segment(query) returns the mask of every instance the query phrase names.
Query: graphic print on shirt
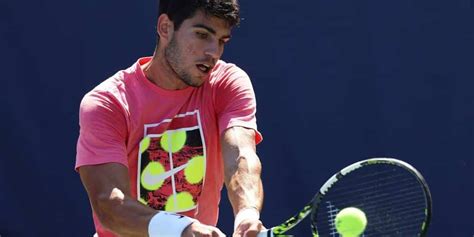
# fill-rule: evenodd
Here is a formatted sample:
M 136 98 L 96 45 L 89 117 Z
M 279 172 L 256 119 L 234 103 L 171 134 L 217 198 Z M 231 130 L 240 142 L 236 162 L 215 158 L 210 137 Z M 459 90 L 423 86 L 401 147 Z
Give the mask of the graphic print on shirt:
M 167 119 L 158 123 L 145 125 L 145 134 L 140 143 L 138 162 L 137 189 L 139 201 L 157 210 L 163 210 L 171 212 L 184 212 L 193 210 L 197 208 L 197 201 L 202 191 L 206 167 L 205 145 L 202 132 L 202 127 L 200 123 L 199 110 L 196 111 L 180 114 L 171 119 Z

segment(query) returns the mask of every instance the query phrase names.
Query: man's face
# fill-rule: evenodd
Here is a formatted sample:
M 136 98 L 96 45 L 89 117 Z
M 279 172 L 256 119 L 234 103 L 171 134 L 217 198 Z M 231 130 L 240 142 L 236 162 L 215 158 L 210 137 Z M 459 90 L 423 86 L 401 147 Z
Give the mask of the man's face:
M 230 40 L 231 27 L 227 24 L 225 20 L 205 14 L 201 11 L 197 11 L 195 15 L 191 18 L 184 20 L 179 29 L 174 32 L 168 44 L 165 49 L 165 57 L 171 68 L 184 83 L 190 86 L 196 87 L 200 86 L 209 75 L 211 70 L 222 55 L 224 48 L 224 44 Z

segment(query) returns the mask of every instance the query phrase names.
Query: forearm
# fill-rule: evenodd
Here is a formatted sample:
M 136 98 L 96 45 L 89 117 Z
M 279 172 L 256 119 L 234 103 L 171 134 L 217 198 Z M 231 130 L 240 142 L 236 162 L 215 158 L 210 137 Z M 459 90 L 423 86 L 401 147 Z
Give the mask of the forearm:
M 228 196 L 232 206 L 235 217 L 234 222 L 234 236 L 238 237 L 249 236 L 254 236 L 264 228 L 260 219 L 260 212 L 263 201 L 263 190 L 261 178 L 261 163 L 256 153 L 255 134 L 254 130 L 242 127 L 233 127 L 226 130 L 221 138 L 224 163 L 225 180 Z
M 236 157 L 235 162 L 229 162 L 226 166 L 225 175 L 225 179 L 228 195 L 235 215 L 238 211 L 250 207 L 254 207 L 258 210 L 261 210 L 263 199 L 263 191 L 262 182 L 260 177 L 261 173 L 261 164 L 255 152 L 250 149 L 246 151 L 237 151 L 231 156 Z
M 148 224 L 151 218 L 157 211 L 138 202 L 136 199 L 131 197 L 128 173 L 128 169 L 123 165 L 115 163 L 107 163 L 107 164 L 84 166 L 79 169 L 80 176 L 89 197 L 90 202 L 95 213 L 103 227 L 121 236 L 148 236 Z
M 121 190 L 114 188 L 109 196 L 104 195 L 96 199 L 95 203 L 92 203 L 93 208 L 99 220 L 104 227 L 121 236 L 127 237 L 140 236 L 148 236 L 148 225 L 151 218 L 158 212 L 150 208 L 125 195 Z

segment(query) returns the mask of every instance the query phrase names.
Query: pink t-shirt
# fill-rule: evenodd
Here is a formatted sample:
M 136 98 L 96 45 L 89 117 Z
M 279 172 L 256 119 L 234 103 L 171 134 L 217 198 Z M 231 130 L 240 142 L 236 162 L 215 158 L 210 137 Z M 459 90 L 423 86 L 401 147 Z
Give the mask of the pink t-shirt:
M 225 129 L 235 126 L 247 127 L 256 130 L 256 144 L 263 139 L 257 129 L 255 114 L 256 104 L 254 92 L 248 74 L 233 64 L 219 61 L 204 84 L 198 88 L 190 87 L 175 91 L 165 90 L 148 81 L 140 66 L 152 59 L 148 57 L 140 59 L 128 69 L 120 71 L 99 85 L 83 97 L 80 108 L 80 133 L 77 145 L 76 170 L 82 166 L 115 162 L 128 166 L 132 194 L 138 201 L 155 209 L 180 213 L 193 217 L 206 224 L 216 225 L 218 217 L 218 206 L 224 178 L 220 144 L 220 135 Z M 115 236 L 102 228 L 94 213 L 94 222 L 99 236 Z

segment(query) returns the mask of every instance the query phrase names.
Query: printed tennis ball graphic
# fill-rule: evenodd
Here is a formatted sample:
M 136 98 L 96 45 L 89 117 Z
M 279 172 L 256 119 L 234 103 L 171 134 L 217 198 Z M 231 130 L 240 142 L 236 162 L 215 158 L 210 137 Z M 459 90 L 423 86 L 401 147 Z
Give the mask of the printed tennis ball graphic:
M 174 153 L 181 150 L 185 144 L 187 136 L 185 131 L 166 131 L 161 138 L 160 144 L 163 150 Z
M 200 183 L 204 176 L 205 166 L 205 161 L 203 156 L 195 156 L 197 157 L 193 157 L 189 162 L 188 165 L 184 170 L 185 177 L 187 181 L 191 184 L 195 184 Z
M 165 211 L 171 211 L 171 212 L 175 211 L 179 211 L 189 209 L 195 206 L 192 195 L 190 193 L 186 192 L 182 192 L 175 195 L 172 195 L 169 197 L 165 206 Z
M 164 180 L 161 180 L 157 182 L 153 180 L 153 176 L 156 176 L 161 174 L 165 172 L 165 169 L 161 163 L 157 162 L 150 162 L 144 169 L 142 172 L 141 177 L 141 183 L 144 188 L 148 190 L 156 190 L 161 187 L 162 183 L 163 184 Z
M 145 136 L 140 142 L 140 154 L 141 154 L 147 150 L 149 148 L 151 139 L 149 138 L 151 137 Z
M 364 232 L 367 222 L 367 220 L 364 212 L 357 208 L 353 207 L 343 208 L 336 216 L 335 219 L 335 226 L 338 233 L 344 237 L 357 237 Z

